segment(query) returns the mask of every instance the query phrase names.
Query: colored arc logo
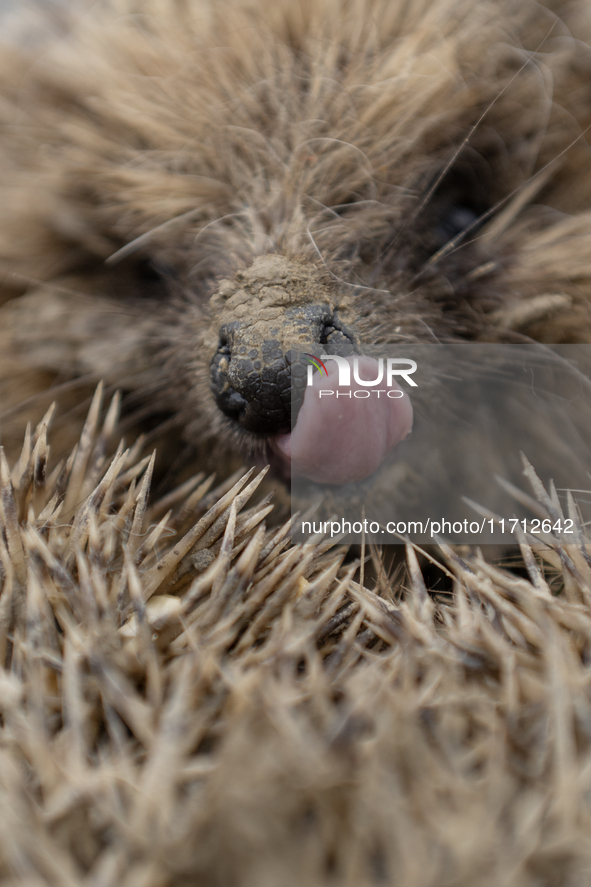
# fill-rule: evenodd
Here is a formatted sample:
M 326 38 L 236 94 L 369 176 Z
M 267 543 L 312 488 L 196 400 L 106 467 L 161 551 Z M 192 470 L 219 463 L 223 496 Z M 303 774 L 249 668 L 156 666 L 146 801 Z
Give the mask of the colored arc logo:
M 326 376 L 329 376 L 325 365 L 319 358 L 312 354 L 304 353 L 305 356 L 311 364 L 313 364 L 321 374 L 323 370 Z

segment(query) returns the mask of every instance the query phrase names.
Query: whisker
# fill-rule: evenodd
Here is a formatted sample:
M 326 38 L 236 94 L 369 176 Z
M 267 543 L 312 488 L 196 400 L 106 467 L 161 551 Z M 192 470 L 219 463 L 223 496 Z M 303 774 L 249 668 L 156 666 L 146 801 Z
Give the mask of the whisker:
M 236 211 L 238 212 L 229 213 L 225 215 L 218 218 L 212 220 L 199 230 L 196 235 L 193 242 L 195 246 L 204 232 L 209 228 L 229 218 L 238 217 L 245 215 L 243 211 Z
M 367 170 L 371 173 L 372 165 L 368 155 L 358 146 L 345 140 L 336 137 L 320 136 L 316 136 L 308 139 L 298 145 L 298 150 L 304 146 L 314 142 L 324 142 L 335 143 L 344 147 L 352 149 L 356 153 L 360 154 L 367 166 Z
M 253 128 L 237 124 L 228 124 L 223 128 L 230 130 L 236 130 L 247 133 L 253 136 L 264 144 L 266 149 L 274 156 L 278 163 L 284 171 L 287 169 L 287 163 L 282 159 L 273 146 L 269 139 L 266 138 L 260 131 Z
M 390 295 L 390 290 L 379 289 L 349 282 L 344 280 L 337 275 L 330 269 L 320 251 L 313 236 L 309 226 L 307 226 L 307 233 L 314 248 L 320 260 L 327 271 L 332 277 L 340 283 L 356 290 L 361 290 L 365 291 Z
M 118 430 L 122 433 L 134 429 L 134 426 L 160 412 L 152 406 L 148 406 L 141 410 L 139 409 L 128 416 L 122 417 L 118 424 Z M 179 425 L 179 420 L 177 415 L 172 415 L 168 418 L 164 419 L 154 428 L 144 432 L 144 444 L 148 444 L 158 437 L 164 432 L 169 430 L 178 429 Z
M 86 374 L 55 386 L 43 390 L 21 401 L 16 405 L 0 413 L 0 421 L 10 418 L 29 406 L 33 406 L 37 403 L 48 399 L 52 399 L 60 395 L 87 385 L 96 385 L 99 381 L 95 374 Z
M 188 211 L 165 222 L 151 229 L 119 249 L 105 260 L 105 265 L 112 266 L 138 250 L 152 239 L 157 234 L 175 227 L 185 221 L 190 221 L 194 218 L 198 217 L 211 202 Z
M 536 49 L 532 51 L 527 59 L 512 77 L 491 101 L 453 154 L 419 203 L 412 216 L 410 221 L 414 222 L 430 201 L 437 189 L 456 161 L 461 152 L 470 141 L 472 137 L 486 116 L 515 80 L 525 69 L 549 38 L 556 25 L 555 21 Z M 401 226 L 394 236 L 384 248 L 378 257 L 378 260 L 393 247 L 399 237 L 408 226 L 410 222 L 406 221 Z M 481 222 L 477 220 L 460 234 L 463 236 L 471 229 Z M 502 205 L 505 200 L 510 199 L 511 194 L 501 202 L 490 212 Z M 461 238 L 459 234 L 454 240 L 458 243 Z
M 554 164 L 591 130 L 591 123 L 565 148 L 526 181 L 498 201 L 495 205 L 485 212 L 429 258 L 424 267 L 412 278 L 412 282 L 419 278 L 427 268 L 432 266 L 458 249 L 491 236 L 488 231 L 464 243 L 461 242 L 469 232 L 480 226 L 483 221 L 491 217 L 497 210 L 534 181 L 548 171 L 550 167 Z M 546 183 L 547 178 L 542 181 L 540 188 Z
M 84 300 L 91 301 L 93 305 L 93 310 L 98 310 L 108 314 L 118 314 L 122 316 L 133 317 L 135 318 L 143 314 L 138 305 L 137 311 L 125 310 L 122 302 L 115 300 L 110 297 L 100 293 L 96 294 L 68 287 L 56 282 L 41 279 L 28 275 L 23 274 L 15 271 L 11 276 L 25 283 L 43 288 L 74 297 L 82 301 Z
M 132 416 L 134 421 L 146 418 L 155 413 L 163 410 L 159 410 L 158 404 L 153 403 L 147 404 L 143 403 L 146 397 L 161 395 L 165 390 L 163 385 L 147 386 L 124 396 L 122 400 L 122 412 L 126 417 L 121 419 L 120 423 L 126 421 L 128 416 Z
M 489 104 L 467 134 L 423 198 L 415 211 L 414 220 L 418 216 L 428 203 L 440 184 L 447 174 L 457 159 L 460 153 L 469 142 L 476 131 L 486 116 L 516 79 L 530 63 L 534 57 L 541 49 L 544 44 L 549 38 L 556 25 L 556 21 L 554 21 L 550 29 L 537 48 L 530 53 L 529 56 L 523 64 Z
M 52 422 L 52 427 L 55 429 L 71 421 L 72 418 L 79 416 L 84 418 L 92 402 L 94 395 L 94 391 L 93 394 L 75 404 L 72 408 L 63 413 L 56 415 Z M 103 393 L 106 398 L 110 398 L 117 391 L 119 386 L 115 385 L 104 385 Z
M 176 457 L 175 457 L 167 467 L 167 469 L 159 483 L 154 490 L 155 494 L 165 491 L 170 487 L 177 472 L 182 469 L 193 452 L 193 448 L 191 444 L 187 444 Z M 155 430 L 146 436 L 146 443 L 151 435 L 155 436 Z

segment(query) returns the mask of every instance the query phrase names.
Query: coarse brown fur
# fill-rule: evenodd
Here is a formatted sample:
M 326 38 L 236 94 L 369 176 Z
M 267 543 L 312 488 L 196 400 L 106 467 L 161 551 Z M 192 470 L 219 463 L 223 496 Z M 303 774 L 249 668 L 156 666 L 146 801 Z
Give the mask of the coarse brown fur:
M 551 342 L 591 342 L 590 261 L 591 153 L 585 135 L 591 120 L 591 49 L 583 40 L 591 31 L 587 6 L 578 2 L 552 12 L 534 3 L 450 1 L 400 3 L 375 0 L 261 3 L 109 0 L 65 16 L 60 35 L 32 42 L 32 50 L 6 49 L 0 60 L 2 105 L 0 257 L 7 303 L 0 312 L 2 433 L 5 445 L 19 445 L 24 415 L 6 410 L 56 384 L 71 382 L 62 400 L 69 410 L 84 400 L 99 379 L 123 391 L 130 424 L 169 429 L 169 441 L 245 453 L 261 442 L 218 409 L 211 390 L 210 367 L 225 323 L 246 324 L 248 348 L 276 335 L 281 347 L 294 331 L 284 313 L 321 299 L 356 340 L 369 343 L 449 340 L 510 341 L 527 336 Z M 454 236 L 454 215 L 469 208 L 474 221 Z M 71 416 L 63 435 L 68 450 L 77 434 Z M 303 285 L 285 289 L 300 267 Z

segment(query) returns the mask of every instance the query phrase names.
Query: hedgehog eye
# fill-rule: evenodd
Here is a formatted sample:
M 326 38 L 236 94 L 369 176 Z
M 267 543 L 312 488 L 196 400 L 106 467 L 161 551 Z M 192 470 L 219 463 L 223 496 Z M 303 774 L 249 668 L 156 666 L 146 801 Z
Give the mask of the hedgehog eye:
M 478 214 L 472 209 L 466 205 L 459 204 L 449 207 L 439 218 L 436 230 L 436 236 L 439 246 L 442 246 L 476 223 L 478 219 Z
M 161 302 L 170 296 L 171 285 L 175 275 L 174 269 L 166 267 L 158 261 L 154 261 L 150 258 L 142 258 L 138 260 L 132 257 L 126 268 L 126 259 L 121 262 L 120 272 L 126 280 L 126 297 Z
M 145 258 L 139 261 L 136 265 L 136 272 L 139 280 L 146 282 L 159 282 L 164 279 L 168 279 L 174 276 L 174 269 L 157 260 Z

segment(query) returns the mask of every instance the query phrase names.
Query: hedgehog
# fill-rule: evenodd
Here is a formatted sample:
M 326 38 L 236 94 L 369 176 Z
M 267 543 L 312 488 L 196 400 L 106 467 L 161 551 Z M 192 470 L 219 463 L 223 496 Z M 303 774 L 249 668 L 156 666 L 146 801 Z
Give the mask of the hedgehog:
M 216 482 L 201 469 L 210 461 L 218 470 L 246 458 L 271 462 L 276 478 L 285 478 L 293 343 L 346 358 L 368 344 L 590 342 L 588 234 L 590 20 L 583 0 L 566 5 L 479 0 L 100 0 L 38 11 L 6 29 L 1 50 L 0 377 L 0 883 L 156 887 L 286 885 L 549 887 L 587 884 L 589 872 L 591 577 L 589 527 L 567 503 L 577 535 L 520 536 L 520 566 L 508 572 L 477 552 L 441 545 L 436 589 L 410 541 L 405 572 L 393 572 L 375 547 L 362 547 L 357 561 L 322 538 L 290 546 L 289 523 L 269 529 L 270 502 L 252 503 L 264 480 L 250 468 Z M 534 514 L 551 518 L 562 504 L 531 470 Z M 153 491 L 157 456 L 142 455 L 148 442 L 158 443 L 162 489 Z
M 126 427 L 152 435 L 171 477 L 179 464 L 191 471 L 203 458 L 269 460 L 280 478 L 288 473 L 292 344 L 306 343 L 338 356 L 356 353 L 361 344 L 456 343 L 588 343 L 591 339 L 590 279 L 591 163 L 587 134 L 591 121 L 591 26 L 585 4 L 512 3 L 499 0 L 395 0 L 248 0 L 102 0 L 83 9 L 55 9 L 5 42 L 0 59 L 1 155 L 0 267 L 2 274 L 0 389 L 2 444 L 18 447 L 25 424 L 57 397 L 65 417 L 54 445 L 69 453 L 96 382 L 122 391 Z

